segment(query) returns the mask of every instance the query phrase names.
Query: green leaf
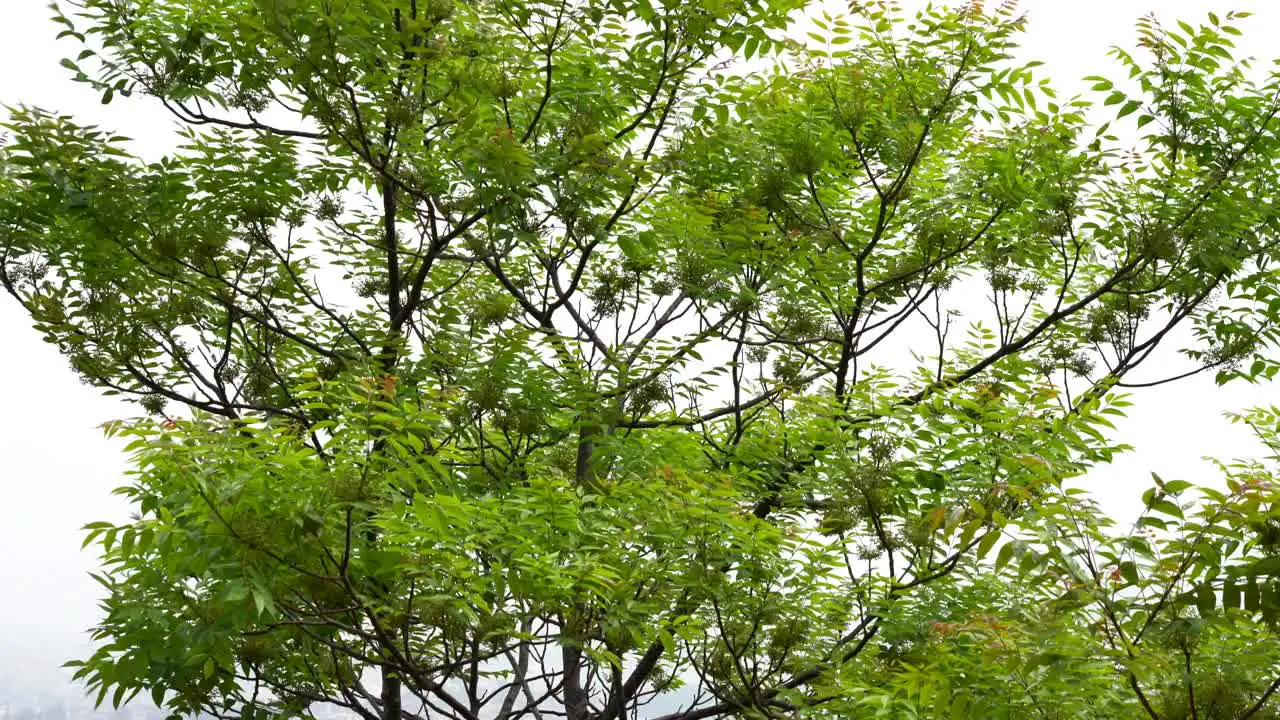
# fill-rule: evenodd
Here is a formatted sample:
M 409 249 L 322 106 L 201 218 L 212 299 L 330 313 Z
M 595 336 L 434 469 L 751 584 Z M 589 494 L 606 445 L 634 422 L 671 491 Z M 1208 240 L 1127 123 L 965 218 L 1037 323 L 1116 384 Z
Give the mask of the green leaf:
M 1131 585 L 1137 585 L 1141 583 L 1136 565 L 1130 561 L 1123 561 L 1118 567 L 1121 575 L 1124 580 Z
M 993 530 L 985 533 L 979 541 L 975 550 L 975 556 L 980 559 L 985 558 L 996 543 L 1001 537 L 999 532 Z
M 1000 571 L 1013 559 L 1016 548 L 1016 540 L 1003 544 L 997 554 L 995 562 L 995 570 Z
M 1250 564 L 1239 569 L 1238 573 L 1243 576 L 1252 577 L 1261 576 L 1280 575 L 1280 555 L 1276 555 L 1259 559 Z
M 1229 579 L 1224 582 L 1222 590 L 1222 605 L 1224 610 L 1231 609 L 1238 609 L 1241 605 L 1241 587 L 1234 581 Z
M 1200 617 L 1205 618 L 1211 616 L 1215 608 L 1217 598 L 1217 594 L 1212 586 L 1208 583 L 1203 583 L 1197 586 L 1195 593 L 1195 603 Z

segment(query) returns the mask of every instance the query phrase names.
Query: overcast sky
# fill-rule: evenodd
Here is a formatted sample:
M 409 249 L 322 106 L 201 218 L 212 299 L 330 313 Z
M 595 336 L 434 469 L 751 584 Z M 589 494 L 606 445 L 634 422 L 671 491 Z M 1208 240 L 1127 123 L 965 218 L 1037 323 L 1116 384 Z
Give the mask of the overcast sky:
M 124 463 L 117 446 L 103 438 L 98 426 L 109 419 L 136 414 L 132 406 L 106 398 L 79 382 L 54 347 L 44 344 L 14 301 L 0 296 L 0 551 L 5 555 L 0 576 L 0 720 L 4 720 L 6 701 L 23 703 L 14 693 L 56 692 L 62 676 L 56 666 L 85 649 L 84 629 L 94 621 L 96 584 L 86 576 L 95 559 L 80 549 L 80 526 L 89 521 L 122 517 L 125 507 L 108 493 L 122 481 Z M 1207 377 L 1137 394 L 1130 416 L 1120 422 L 1120 437 L 1137 450 L 1087 480 L 1113 511 L 1123 516 L 1132 512 L 1138 495 L 1153 469 L 1167 479 L 1207 477 L 1201 456 L 1237 457 L 1251 453 L 1254 447 L 1245 431 L 1222 420 L 1222 412 L 1280 400 L 1277 388 L 1240 385 L 1217 390 Z M 1237 43 L 1242 53 L 1267 61 L 1280 53 L 1280 3 L 1268 0 L 1024 0 L 1031 24 L 1022 41 L 1024 57 L 1045 62 L 1044 72 L 1064 95 L 1082 91 L 1081 76 L 1116 72 L 1105 52 L 1113 45 L 1133 46 L 1133 21 L 1153 9 L 1161 19 L 1200 20 L 1208 11 L 1247 10 L 1254 12 Z M 136 151 L 155 158 L 171 147 L 173 125 L 164 110 L 146 101 L 119 100 L 104 108 L 92 92 L 72 82 L 58 60 L 78 52 L 73 45 L 53 42 L 58 28 L 50 22 L 45 0 L 0 0 L 0 103 L 34 105 L 72 115 L 136 139 Z

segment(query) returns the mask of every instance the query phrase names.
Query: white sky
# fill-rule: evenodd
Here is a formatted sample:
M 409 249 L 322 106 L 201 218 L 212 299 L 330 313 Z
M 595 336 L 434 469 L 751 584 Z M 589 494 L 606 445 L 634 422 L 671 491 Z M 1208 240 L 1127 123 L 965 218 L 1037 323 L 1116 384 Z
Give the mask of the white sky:
M 133 406 L 106 398 L 79 382 L 54 347 L 43 343 L 10 297 L 0 297 L 0 497 L 0 647 L 0 720 L 34 696 L 65 693 L 58 664 L 83 652 L 87 642 L 82 631 L 94 621 L 96 584 L 85 574 L 95 566 L 91 553 L 79 551 L 82 524 L 94 520 L 122 517 L 124 506 L 108 492 L 121 482 L 124 463 L 117 446 L 103 438 L 98 426 L 109 419 L 136 414 Z M 1280 401 L 1276 388 L 1239 385 L 1217 390 L 1208 376 L 1139 393 L 1128 418 L 1120 421 L 1120 437 L 1137 448 L 1117 464 L 1090 477 L 1086 485 L 1097 490 L 1106 507 L 1121 516 L 1131 513 L 1152 469 L 1167 479 L 1207 477 L 1201 456 L 1238 457 L 1251 453 L 1254 446 L 1243 428 L 1226 425 L 1222 412 Z M 1023 0 L 1031 22 L 1022 40 L 1024 57 L 1046 62 L 1041 71 L 1064 96 L 1083 90 L 1079 78 L 1092 74 L 1114 75 L 1116 67 L 1105 55 L 1112 45 L 1133 46 L 1133 20 L 1154 9 L 1162 19 L 1201 20 L 1208 11 L 1249 10 L 1238 45 L 1241 52 L 1262 59 L 1280 55 L 1280 3 L 1259 0 Z M 0 102 L 29 104 L 74 115 L 80 122 L 93 122 L 136 139 L 138 152 L 154 158 L 170 147 L 173 126 L 166 112 L 151 102 L 124 99 L 104 107 L 93 92 L 72 82 L 58 60 L 78 52 L 74 44 L 53 42 L 58 28 L 50 22 L 45 0 L 0 0 Z

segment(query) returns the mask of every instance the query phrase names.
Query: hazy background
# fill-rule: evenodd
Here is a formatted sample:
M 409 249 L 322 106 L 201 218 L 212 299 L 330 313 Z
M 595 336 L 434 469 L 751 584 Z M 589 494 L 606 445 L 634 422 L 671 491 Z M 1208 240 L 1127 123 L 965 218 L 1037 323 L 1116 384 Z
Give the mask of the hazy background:
M 136 414 L 135 406 L 108 398 L 80 383 L 53 346 L 43 343 L 15 302 L 3 295 L 0 299 L 0 558 L 0 720 L 20 717 L 80 715 L 86 712 L 59 665 L 89 647 L 84 630 L 94 622 L 98 586 L 86 574 L 96 566 L 92 553 L 79 551 L 82 524 L 94 520 L 122 518 L 126 507 L 109 492 L 121 483 L 126 467 L 118 445 L 103 438 L 98 426 L 107 420 Z M 1201 456 L 1240 457 L 1255 451 L 1246 429 L 1226 424 L 1222 412 L 1280 400 L 1275 387 L 1239 385 L 1216 389 L 1209 375 L 1137 393 L 1130 416 L 1118 422 L 1119 436 L 1136 450 L 1086 480 L 1111 512 L 1125 516 L 1135 511 L 1141 489 L 1154 469 L 1166 479 L 1205 477 L 1210 471 Z M 1040 74 L 1051 78 L 1062 97 L 1083 91 L 1082 76 L 1117 72 L 1106 52 L 1111 45 L 1134 46 L 1133 21 L 1152 10 L 1163 20 L 1201 21 L 1209 11 L 1248 10 L 1256 14 L 1241 24 L 1245 34 L 1237 40 L 1240 53 L 1257 57 L 1262 70 L 1280 53 L 1280 3 L 1263 0 L 1023 0 L 1031 22 L 1022 40 L 1024 58 L 1044 61 Z M 172 148 L 174 124 L 161 106 L 148 100 L 119 98 L 111 106 L 100 105 L 99 96 L 73 81 L 58 61 L 79 51 L 73 41 L 54 42 L 57 31 L 44 0 L 0 0 L 0 103 L 33 105 L 67 114 L 135 138 L 135 152 L 154 158 Z M 1140 380 L 1160 377 L 1159 366 L 1145 365 Z

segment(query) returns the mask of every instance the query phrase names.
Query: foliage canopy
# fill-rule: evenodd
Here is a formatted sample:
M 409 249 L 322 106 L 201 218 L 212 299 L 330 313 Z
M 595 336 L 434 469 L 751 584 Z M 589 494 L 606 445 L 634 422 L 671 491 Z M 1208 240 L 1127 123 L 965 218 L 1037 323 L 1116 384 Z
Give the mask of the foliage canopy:
M 0 280 L 88 384 L 136 398 L 149 416 L 110 427 L 131 439 L 133 521 L 89 526 L 105 560 L 100 647 L 77 672 L 115 703 L 143 691 L 180 715 L 309 717 L 336 706 L 372 720 L 427 718 L 1012 717 L 1263 718 L 1277 683 L 1277 491 L 1265 466 L 1229 467 L 1226 492 L 1157 480 L 1137 533 L 1119 533 L 1066 482 L 1120 450 L 1106 433 L 1125 405 L 1120 388 L 1169 381 L 1139 367 L 1179 339 L 1186 373 L 1215 371 L 1219 380 L 1271 378 L 1280 302 L 1276 275 L 1280 82 L 1232 59 L 1235 15 L 1171 29 L 1143 20 L 1138 54 L 1116 51 L 1124 82 L 1094 78 L 1102 102 L 1063 101 L 1012 54 L 1022 19 L 1014 7 L 927 8 L 912 17 L 882 3 L 857 3 L 837 17 L 799 0 L 69 0 L 54 18 L 85 50 L 66 66 L 110 102 L 144 94 L 181 119 L 183 145 L 159 160 L 135 157 L 126 139 L 35 108 L 12 108 L 0 162 Z M 1275 415 L 1247 415 L 1264 438 L 1275 437 Z M 1085 118 L 1113 114 L 1115 131 Z

